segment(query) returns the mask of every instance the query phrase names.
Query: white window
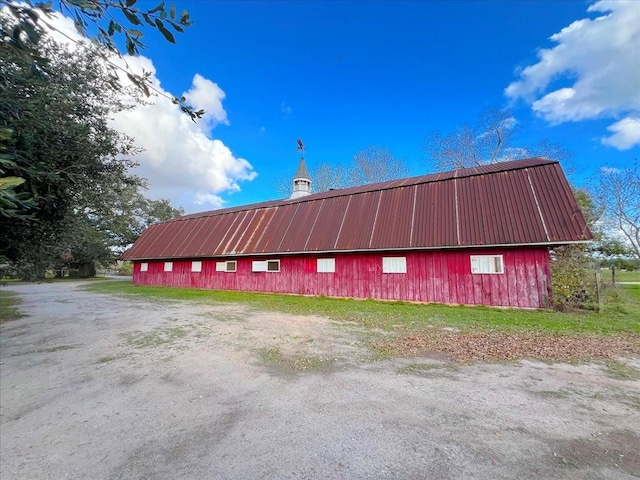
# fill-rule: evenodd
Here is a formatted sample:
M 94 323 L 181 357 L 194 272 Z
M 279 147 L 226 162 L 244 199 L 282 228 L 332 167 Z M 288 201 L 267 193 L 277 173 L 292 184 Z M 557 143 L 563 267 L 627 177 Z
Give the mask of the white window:
M 255 272 L 263 272 L 267 271 L 267 262 L 265 261 L 252 261 L 252 271 Z
M 503 274 L 504 272 L 503 255 L 471 255 L 471 270 L 472 274 Z
M 143 272 L 147 272 L 148 270 L 148 263 L 146 262 L 142 262 L 140 265 L 140 271 Z
M 265 261 L 252 261 L 252 272 L 280 272 L 280 260 L 267 260 Z
M 406 257 L 383 257 L 383 262 L 382 269 L 383 273 L 407 273 L 406 262 Z
M 173 262 L 164 262 L 164 272 L 172 272 Z
M 200 261 L 192 261 L 192 265 L 191 270 L 193 272 L 201 272 L 202 270 L 202 262 Z
M 326 258 L 322 259 L 318 258 L 317 261 L 317 273 L 335 273 L 335 258 Z
M 228 261 L 216 262 L 216 271 L 221 272 L 236 272 L 237 265 L 237 261 L 233 260 L 235 261 Z

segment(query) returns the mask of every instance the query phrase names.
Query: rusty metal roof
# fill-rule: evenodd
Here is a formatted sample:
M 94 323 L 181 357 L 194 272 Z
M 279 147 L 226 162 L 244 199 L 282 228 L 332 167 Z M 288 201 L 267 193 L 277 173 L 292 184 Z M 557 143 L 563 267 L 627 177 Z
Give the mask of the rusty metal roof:
M 296 199 L 273 201 L 188 215 L 150 226 L 124 255 L 124 259 L 186 258 L 324 252 L 449 248 L 520 245 L 553 245 L 586 241 L 592 238 L 569 185 L 557 161 L 533 158 L 390 181 L 315 194 Z

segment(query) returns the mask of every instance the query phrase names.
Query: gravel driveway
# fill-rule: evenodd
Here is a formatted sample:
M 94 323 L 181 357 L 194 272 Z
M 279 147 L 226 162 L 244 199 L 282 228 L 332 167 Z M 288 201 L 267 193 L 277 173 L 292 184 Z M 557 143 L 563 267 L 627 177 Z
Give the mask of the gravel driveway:
M 240 305 L 216 305 L 110 297 L 83 291 L 76 282 L 3 286 L 22 295 L 24 318 L 0 325 L 0 477 L 4 479 L 236 479 L 287 478 L 332 479 L 624 479 L 640 477 L 640 382 L 612 374 L 605 364 L 550 364 L 528 361 L 503 364 L 456 365 L 438 357 L 376 361 L 364 344 L 373 332 L 322 318 L 259 312 Z M 626 364 L 640 369 L 640 359 L 625 359 Z

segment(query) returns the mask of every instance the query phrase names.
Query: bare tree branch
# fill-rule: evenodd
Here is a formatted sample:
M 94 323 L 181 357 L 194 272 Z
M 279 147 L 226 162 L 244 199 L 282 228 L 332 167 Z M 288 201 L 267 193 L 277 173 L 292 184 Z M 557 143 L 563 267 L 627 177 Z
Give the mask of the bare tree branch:
M 397 159 L 388 148 L 376 146 L 371 146 L 354 153 L 353 164 L 349 165 L 334 165 L 324 162 L 311 169 L 312 189 L 313 193 L 321 193 L 334 189 L 338 189 L 406 177 L 410 174 L 410 169 L 404 161 Z M 275 189 L 279 197 L 288 198 L 292 192 L 292 176 L 282 176 L 275 181 Z
M 620 232 L 626 238 L 638 259 L 640 259 L 640 169 L 636 160 L 633 166 L 621 169 L 605 167 L 601 168 L 595 187 L 594 197 L 598 200 L 610 227 Z
M 539 156 L 561 161 L 565 166 L 572 157 L 572 153 L 562 146 L 546 140 L 539 141 L 534 147 L 516 146 L 515 141 L 518 130 L 516 121 L 511 112 L 506 110 L 491 108 L 480 113 L 477 122 L 473 125 L 465 124 L 455 131 L 445 134 L 435 131 L 428 133 L 425 141 L 424 148 L 428 155 L 427 162 L 439 171 L 479 166 L 484 164 L 488 164 Z

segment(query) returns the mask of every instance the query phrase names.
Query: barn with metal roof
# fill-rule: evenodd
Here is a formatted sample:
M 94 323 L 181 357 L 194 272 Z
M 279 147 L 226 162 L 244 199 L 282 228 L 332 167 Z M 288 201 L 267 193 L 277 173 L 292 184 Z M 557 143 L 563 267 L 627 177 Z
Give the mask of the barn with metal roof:
M 428 302 L 541 308 L 548 304 L 550 280 L 550 247 L 585 242 L 592 238 L 569 185 L 558 162 L 534 158 L 396 180 L 298 197 L 188 215 L 150 226 L 122 257 L 134 262 L 133 283 L 139 285 L 156 285 Z

